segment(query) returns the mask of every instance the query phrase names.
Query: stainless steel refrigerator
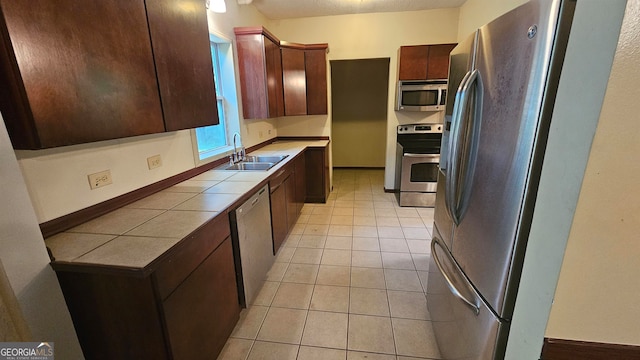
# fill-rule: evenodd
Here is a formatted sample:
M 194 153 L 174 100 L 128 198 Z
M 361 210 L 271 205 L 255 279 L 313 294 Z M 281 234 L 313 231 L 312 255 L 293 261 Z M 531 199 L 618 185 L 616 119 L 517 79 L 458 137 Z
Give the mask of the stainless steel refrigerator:
M 525 253 L 551 116 L 576 1 L 552 0 L 535 0 L 524 4 L 479 29 L 452 51 L 450 59 L 448 99 L 445 114 L 444 158 L 439 173 L 427 294 L 427 302 L 440 352 L 444 359 L 503 359 Z

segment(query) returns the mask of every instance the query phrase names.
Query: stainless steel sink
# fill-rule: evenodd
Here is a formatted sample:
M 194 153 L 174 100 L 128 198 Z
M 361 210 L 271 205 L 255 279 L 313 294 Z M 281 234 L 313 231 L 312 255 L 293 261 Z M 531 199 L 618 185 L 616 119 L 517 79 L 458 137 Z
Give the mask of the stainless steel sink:
M 258 155 L 252 156 L 247 156 L 241 161 L 237 163 L 230 165 L 223 165 L 217 169 L 222 170 L 259 171 L 264 171 L 268 170 L 289 156 L 287 155 L 266 156 Z
M 270 156 L 266 156 L 258 155 L 256 156 L 247 156 L 244 161 L 249 162 L 254 162 L 261 163 L 265 162 L 272 163 L 276 164 L 285 159 L 289 155 Z
M 269 169 L 275 165 L 275 163 L 267 162 L 240 162 L 235 164 L 224 167 L 223 170 L 260 170 L 264 171 Z

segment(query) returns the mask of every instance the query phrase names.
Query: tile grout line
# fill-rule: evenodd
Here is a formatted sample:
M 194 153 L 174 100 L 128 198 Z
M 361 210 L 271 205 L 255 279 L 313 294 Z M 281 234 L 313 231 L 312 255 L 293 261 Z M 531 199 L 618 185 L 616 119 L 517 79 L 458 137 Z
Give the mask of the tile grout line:
M 348 250 L 351 255 L 349 263 L 349 267 L 348 278 L 349 279 L 348 286 L 338 285 L 333 286 L 340 287 L 346 287 L 349 289 L 347 299 L 348 306 L 347 309 L 347 335 L 345 349 L 345 356 L 348 356 L 349 348 L 349 330 L 351 310 L 352 289 L 354 289 L 353 285 L 351 281 L 351 277 L 353 273 L 353 244 L 354 236 L 352 232 L 351 236 L 347 236 L 351 241 L 351 249 L 335 249 L 338 250 Z M 299 357 L 302 345 L 302 339 L 304 336 L 306 326 L 308 322 L 309 312 L 312 311 L 311 304 L 313 300 L 313 296 L 317 288 L 319 275 L 319 269 L 321 265 L 322 267 L 322 262 L 326 255 L 325 249 L 327 249 L 327 242 L 328 234 L 323 234 L 324 240 L 325 240 L 324 245 L 322 248 L 322 252 L 318 266 L 318 271 L 315 275 L 315 277 L 311 293 L 311 297 L 307 308 L 307 313 L 305 318 L 305 322 L 303 326 L 303 330 L 297 352 L 296 357 Z M 386 295 L 387 305 L 389 309 L 389 317 L 391 324 L 392 337 L 394 344 L 394 350 L 395 354 L 391 356 L 397 356 L 397 348 L 395 338 L 395 332 L 393 329 L 393 324 L 391 310 L 391 305 L 389 297 L 389 291 L 387 288 L 385 266 L 381 263 L 380 269 L 382 273 L 385 287 L 385 291 Z M 293 257 L 299 245 L 302 236 L 304 236 L 305 231 L 309 224 L 305 222 L 303 225 L 303 229 L 301 234 L 299 234 L 298 244 L 290 248 L 294 248 L 293 252 L 292 257 L 287 263 L 283 276 L 278 282 L 278 287 L 276 290 L 276 295 L 280 286 L 283 282 L 284 276 L 292 263 Z M 374 211 L 374 215 L 370 215 L 368 216 L 373 217 L 374 221 L 376 220 L 375 216 L 376 212 L 375 211 L 378 210 L 378 213 L 387 212 L 390 210 L 396 212 L 395 217 L 399 219 L 398 215 L 396 211 L 397 207 L 376 207 L 374 201 L 374 207 L 372 207 Z M 411 251 L 407 252 L 411 258 L 413 267 L 413 271 L 415 271 L 418 278 L 420 280 L 417 270 L 416 261 L 413 257 Z M 335 196 L 330 206 L 332 210 L 328 213 L 332 214 L 335 209 Z M 376 237 L 371 238 L 378 240 L 378 247 L 380 247 L 379 241 L 380 235 L 378 232 L 377 224 L 376 226 Z M 382 254 L 382 249 L 374 251 L 366 250 L 358 250 L 368 252 Z M 274 297 L 269 304 L 268 308 L 271 309 L 271 307 L 278 307 L 273 305 L 273 300 L 276 298 L 274 293 Z M 256 336 L 249 351 L 250 354 L 257 339 L 257 336 Z M 258 333 L 262 330 L 266 316 L 261 323 Z M 313 346 L 318 348 L 335 349 L 331 347 L 319 346 Z M 355 216 L 355 206 L 351 206 L 352 212 L 352 216 Z M 357 184 L 354 186 L 356 187 L 355 191 L 360 190 L 362 187 Z M 322 310 L 331 313 L 341 313 L 340 311 L 336 311 Z M 402 239 L 406 242 L 407 240 L 404 230 Z M 339 191 L 341 187 L 337 186 L 334 188 L 334 192 Z M 305 214 L 310 215 L 314 212 L 311 210 Z M 421 281 L 422 294 L 425 291 Z M 353 180 L 349 183 L 359 182 L 357 180 Z M 348 199 L 351 201 L 355 201 L 355 197 L 354 199 Z M 349 190 L 349 192 L 354 192 L 353 190 Z M 355 175 L 351 178 L 355 179 Z M 389 202 L 388 200 L 383 202 Z M 339 266 L 337 265 L 331 265 L 334 266 Z M 421 219 L 423 222 L 425 221 Z

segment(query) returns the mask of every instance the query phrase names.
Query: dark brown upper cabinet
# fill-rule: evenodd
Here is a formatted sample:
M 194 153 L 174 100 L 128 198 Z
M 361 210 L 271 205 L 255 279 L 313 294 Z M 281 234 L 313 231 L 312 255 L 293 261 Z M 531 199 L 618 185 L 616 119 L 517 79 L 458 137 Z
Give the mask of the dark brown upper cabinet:
M 243 27 L 234 28 L 238 55 L 241 91 L 244 119 L 269 118 L 284 116 L 327 114 L 327 89 L 326 56 L 328 44 L 314 44 L 310 45 L 282 42 L 263 27 Z
M 199 125 L 218 123 L 214 96 L 209 99 L 207 114 L 214 113 L 205 122 L 191 106 L 198 107 L 192 99 L 202 96 L 208 97 L 215 93 L 211 72 L 211 84 L 201 72 L 205 50 L 210 73 L 212 69 L 206 25 L 206 9 L 197 2 L 188 2 L 189 8 L 182 14 L 176 13 L 171 4 L 180 5 L 178 0 L 165 4 L 158 0 L 148 1 L 148 9 L 143 0 L 99 0 L 90 2 L 73 0 L 26 2 L 22 1 L 0 0 L 0 106 L 14 149 L 38 149 L 77 144 L 154 133 Z M 177 79 L 192 73 L 197 71 L 204 87 L 187 89 Z M 196 52 L 185 50 L 183 43 L 190 43 L 189 48 L 203 47 Z M 203 36 L 207 39 L 206 45 L 201 41 Z M 194 124 L 191 114 L 198 119 Z M 199 39 L 196 44 L 191 37 Z M 195 26 L 196 17 L 200 24 Z M 157 30 L 166 26 L 166 30 Z
M 305 54 L 304 45 L 290 44 L 285 45 L 281 42 L 282 61 L 283 73 L 283 86 L 284 94 L 285 116 L 307 115 L 307 85 L 305 73 Z
M 326 64 L 327 44 L 319 44 L 317 45 L 306 45 L 305 56 L 305 70 L 307 89 L 307 115 L 325 115 L 328 113 L 327 106 L 327 69 Z
M 183 0 L 146 0 L 150 34 L 157 74 L 166 132 L 217 124 L 219 123 L 214 82 L 214 78 L 205 1 Z
M 442 44 L 438 45 L 429 45 L 403 46 L 400 48 L 399 61 L 399 80 L 428 80 L 445 79 L 448 77 L 449 55 L 450 51 L 458 44 Z
M 235 29 L 236 40 L 243 110 L 244 119 L 262 119 L 284 116 L 283 85 L 283 72 L 279 40 L 263 27 L 244 27 Z
M 403 46 L 400 48 L 399 61 L 399 80 L 412 80 L 427 79 L 427 70 L 429 51 L 429 45 L 421 45 L 419 46 Z

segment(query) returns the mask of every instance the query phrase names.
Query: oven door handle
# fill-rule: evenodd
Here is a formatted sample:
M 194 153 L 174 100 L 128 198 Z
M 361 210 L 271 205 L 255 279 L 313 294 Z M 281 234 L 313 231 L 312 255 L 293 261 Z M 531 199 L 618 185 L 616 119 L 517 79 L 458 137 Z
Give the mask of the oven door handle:
M 458 185 L 459 170 L 458 157 L 461 132 L 464 109 L 466 108 L 470 80 L 473 73 L 470 71 L 466 73 L 461 82 L 456 93 L 451 123 L 451 132 L 447 162 L 447 173 L 445 191 L 445 197 L 446 209 L 450 217 L 457 226 L 460 220 L 457 213 L 458 203 L 457 197 L 458 193 L 457 187 Z

